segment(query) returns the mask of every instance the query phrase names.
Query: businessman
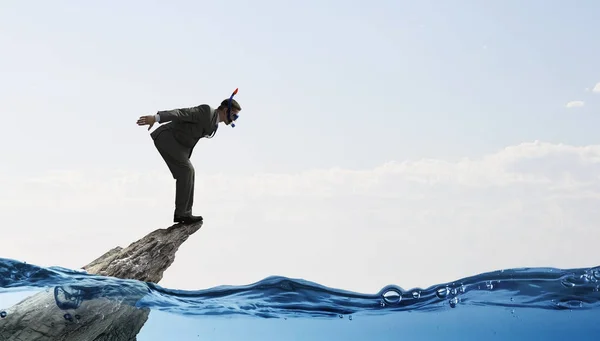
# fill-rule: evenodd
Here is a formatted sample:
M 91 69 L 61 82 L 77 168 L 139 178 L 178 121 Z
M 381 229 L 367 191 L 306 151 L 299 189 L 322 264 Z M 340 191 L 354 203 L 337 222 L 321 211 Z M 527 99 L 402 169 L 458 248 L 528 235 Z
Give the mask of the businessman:
M 219 123 L 223 122 L 227 125 L 231 125 L 241 110 L 240 104 L 231 97 L 222 101 L 216 109 L 207 104 L 202 104 L 194 107 L 160 111 L 155 115 L 140 116 L 136 124 L 140 126 L 148 125 L 149 131 L 155 123 L 169 123 L 160 126 L 150 134 L 158 151 L 166 163 L 176 183 L 174 223 L 190 223 L 202 221 L 202 216 L 193 216 L 192 211 L 194 193 L 195 171 L 190 159 L 194 147 L 201 137 L 212 138 L 216 132 Z M 231 111 L 228 115 L 229 107 Z

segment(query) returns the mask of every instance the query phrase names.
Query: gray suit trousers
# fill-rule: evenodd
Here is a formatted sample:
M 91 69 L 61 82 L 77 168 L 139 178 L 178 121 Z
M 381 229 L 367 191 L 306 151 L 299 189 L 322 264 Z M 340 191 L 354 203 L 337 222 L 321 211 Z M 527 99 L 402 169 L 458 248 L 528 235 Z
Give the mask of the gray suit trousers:
M 174 215 L 181 216 L 191 215 L 194 195 L 195 171 L 193 166 L 189 159 L 191 148 L 181 145 L 174 137 L 170 130 L 165 130 L 158 135 L 154 140 L 154 144 L 167 165 L 173 177 L 176 181 L 175 210 Z

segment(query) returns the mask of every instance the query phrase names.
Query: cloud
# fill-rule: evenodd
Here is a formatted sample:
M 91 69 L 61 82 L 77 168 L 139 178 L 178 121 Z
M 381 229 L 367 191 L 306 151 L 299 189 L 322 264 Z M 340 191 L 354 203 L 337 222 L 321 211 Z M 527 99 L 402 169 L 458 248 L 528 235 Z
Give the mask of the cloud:
M 466 158 L 454 161 L 430 159 L 390 162 L 368 170 L 332 169 L 313 170 L 291 174 L 256 174 L 238 175 L 197 173 L 195 212 L 205 216 L 206 225 L 183 246 L 161 284 L 172 287 L 194 289 L 223 284 L 244 284 L 274 274 L 305 278 L 336 287 L 373 293 L 388 282 L 407 287 L 428 285 L 499 268 L 519 266 L 596 266 L 596 241 L 600 236 L 596 223 L 600 218 L 600 145 L 576 146 L 535 141 L 507 147 L 479 158 Z M 3 256 L 26 260 L 33 263 L 80 266 L 118 244 L 123 246 L 154 229 L 167 227 L 170 223 L 175 183 L 166 169 L 153 172 L 137 172 L 126 170 L 75 170 L 47 172 L 34 177 L 4 177 L 0 181 L 3 190 L 0 195 L 2 223 L 5 228 Z
M 593 92 L 600 93 L 600 82 L 598 82 L 593 89 Z
M 567 103 L 566 106 L 568 108 L 582 107 L 584 106 L 584 102 L 582 101 L 571 101 Z

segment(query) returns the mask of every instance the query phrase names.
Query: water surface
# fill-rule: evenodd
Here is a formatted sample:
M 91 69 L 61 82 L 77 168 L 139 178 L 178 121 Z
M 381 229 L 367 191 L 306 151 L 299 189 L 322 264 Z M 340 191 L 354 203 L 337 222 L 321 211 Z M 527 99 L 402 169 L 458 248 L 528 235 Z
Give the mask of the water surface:
M 398 285 L 386 286 L 376 293 L 361 293 L 328 287 L 306 280 L 275 276 L 243 286 L 222 286 L 194 291 L 165 288 L 155 284 L 87 274 L 83 272 L 57 267 L 46 268 L 0 258 L 0 333 L 8 330 L 9 321 L 28 314 L 14 309 L 16 303 L 37 293 L 44 293 L 49 299 L 46 303 L 28 308 L 37 309 L 39 324 L 60 320 L 66 328 L 76 329 L 85 324 L 101 323 L 87 316 L 93 313 L 105 320 L 122 307 L 150 312 L 137 335 L 137 340 L 348 340 L 556 340 L 562 339 L 600 340 L 600 267 L 571 269 L 541 268 L 508 269 L 479 274 L 424 288 L 403 288 Z M 88 305 L 100 301 L 102 305 Z

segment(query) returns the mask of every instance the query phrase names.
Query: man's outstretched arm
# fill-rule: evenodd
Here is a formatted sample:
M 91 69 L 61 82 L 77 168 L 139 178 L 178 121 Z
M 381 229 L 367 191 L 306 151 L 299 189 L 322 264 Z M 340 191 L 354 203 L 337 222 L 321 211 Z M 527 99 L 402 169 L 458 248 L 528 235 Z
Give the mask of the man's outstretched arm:
M 163 122 L 175 121 L 173 122 L 183 121 L 197 123 L 204 121 L 210 117 L 210 107 L 207 105 L 201 105 L 193 107 L 187 108 L 182 108 L 170 110 L 158 111 L 155 116 L 158 116 L 158 121 L 162 123 Z
M 196 107 L 175 109 L 171 110 L 159 111 L 154 115 L 141 116 L 136 123 L 139 125 L 149 125 L 149 131 L 155 123 L 160 123 L 173 121 L 176 122 L 183 122 L 181 121 L 196 123 L 204 123 L 208 126 L 210 122 L 210 107 L 207 105 L 201 105 Z

